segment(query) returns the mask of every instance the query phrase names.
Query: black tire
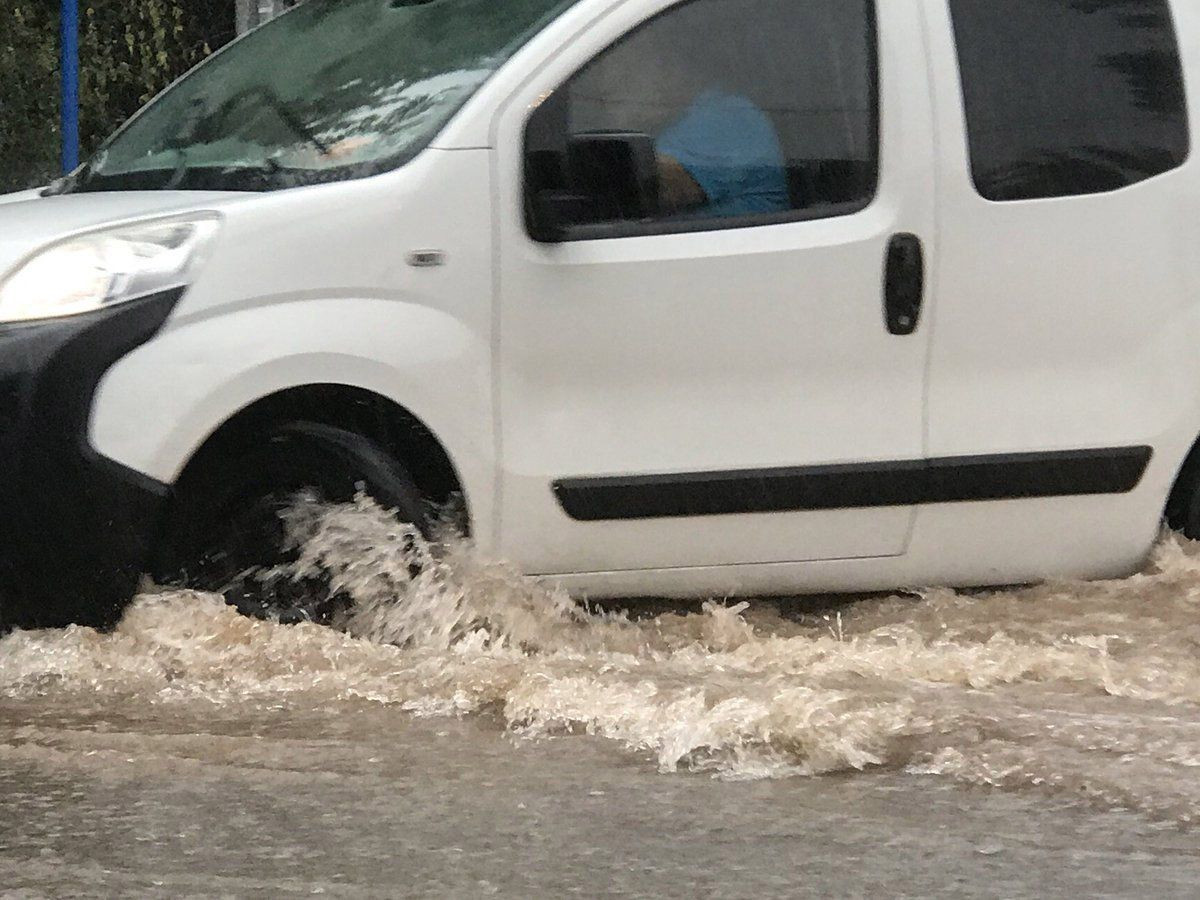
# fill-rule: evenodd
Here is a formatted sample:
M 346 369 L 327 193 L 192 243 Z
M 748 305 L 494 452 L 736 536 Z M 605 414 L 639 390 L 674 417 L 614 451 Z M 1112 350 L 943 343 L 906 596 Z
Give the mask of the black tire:
M 205 464 L 201 471 L 183 481 L 168 527 L 163 569 L 171 574 L 170 581 L 195 589 L 218 592 L 245 614 L 285 621 L 329 621 L 346 600 L 331 597 L 323 584 L 282 579 L 259 580 L 254 574 L 295 560 L 296 552 L 287 546 L 285 525 L 279 514 L 293 504 L 297 496 L 308 491 L 325 503 L 349 502 L 361 490 L 429 538 L 433 520 L 432 511 L 403 467 L 379 445 L 360 434 L 316 423 L 294 422 L 275 430 L 247 455 Z
M 1165 515 L 1168 526 L 1173 530 L 1192 540 L 1200 540 L 1200 450 L 1193 449 L 1181 468 L 1167 503 Z

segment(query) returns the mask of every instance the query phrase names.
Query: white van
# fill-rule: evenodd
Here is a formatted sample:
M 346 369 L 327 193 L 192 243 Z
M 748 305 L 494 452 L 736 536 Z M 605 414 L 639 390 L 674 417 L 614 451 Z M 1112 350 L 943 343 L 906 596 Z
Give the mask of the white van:
M 1179 0 L 311 0 L 218 53 L 150 104 L 78 171 L 46 190 L 0 200 L 0 565 L 9 620 L 48 623 L 111 616 L 143 572 L 223 589 L 232 575 L 283 552 L 276 510 L 304 486 L 336 501 L 361 488 L 425 529 L 434 509 L 457 495 L 479 548 L 586 596 L 773 594 L 1122 576 L 1142 564 L 1164 520 L 1200 537 L 1200 177 L 1188 121 L 1200 121 L 1200 5 Z

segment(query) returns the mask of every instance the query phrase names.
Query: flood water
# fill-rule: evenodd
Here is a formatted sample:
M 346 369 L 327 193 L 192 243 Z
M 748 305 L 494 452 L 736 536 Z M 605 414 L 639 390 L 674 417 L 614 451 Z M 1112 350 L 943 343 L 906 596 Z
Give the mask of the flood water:
M 388 517 L 365 501 L 300 521 L 308 536 L 300 567 L 325 570 L 357 602 L 338 630 L 244 619 L 212 595 L 155 591 L 138 598 L 111 634 L 84 629 L 14 633 L 0 641 L 0 887 L 15 896 L 71 895 L 256 896 L 321 893 L 337 896 L 1057 896 L 1196 896 L 1200 875 L 1200 545 L 1165 537 L 1142 574 L 1124 581 L 961 594 L 945 590 L 851 601 L 803 600 L 584 608 L 481 557 L 459 541 L 432 558 Z

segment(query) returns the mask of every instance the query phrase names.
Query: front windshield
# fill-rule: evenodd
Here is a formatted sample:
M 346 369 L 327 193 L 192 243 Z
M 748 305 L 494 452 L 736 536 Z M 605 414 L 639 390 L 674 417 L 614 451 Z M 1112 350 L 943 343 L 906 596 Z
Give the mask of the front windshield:
M 71 188 L 84 191 L 137 189 L 266 190 L 367 176 L 401 165 L 426 146 L 467 99 L 513 53 L 574 0 L 311 0 L 256 30 L 188 75 L 114 136 L 81 171 Z

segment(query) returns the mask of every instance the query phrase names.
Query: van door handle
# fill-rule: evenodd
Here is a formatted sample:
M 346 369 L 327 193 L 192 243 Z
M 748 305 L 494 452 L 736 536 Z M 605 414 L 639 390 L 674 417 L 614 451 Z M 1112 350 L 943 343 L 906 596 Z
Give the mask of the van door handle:
M 913 334 L 919 326 L 925 290 L 925 268 L 922 244 L 918 236 L 908 233 L 894 235 L 888 246 L 885 275 L 885 317 L 888 330 L 892 335 L 905 336 Z

